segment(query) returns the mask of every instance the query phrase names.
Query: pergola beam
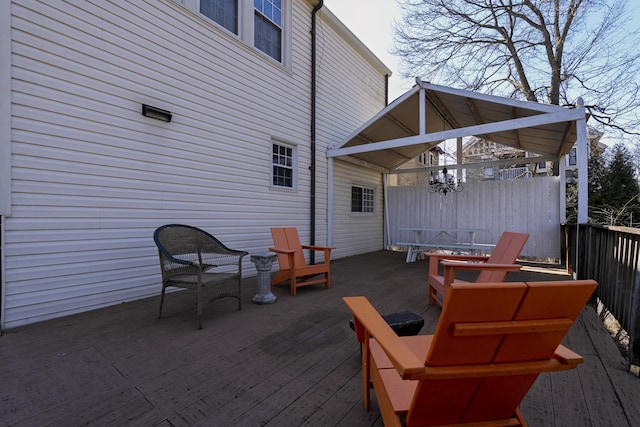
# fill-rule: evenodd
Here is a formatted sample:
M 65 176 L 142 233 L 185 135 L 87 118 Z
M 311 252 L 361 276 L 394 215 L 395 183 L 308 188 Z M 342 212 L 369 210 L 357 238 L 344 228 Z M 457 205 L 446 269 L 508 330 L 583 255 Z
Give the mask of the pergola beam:
M 510 130 L 539 126 L 546 124 L 557 123 L 576 120 L 585 120 L 585 114 L 584 107 L 571 109 L 563 111 L 507 120 L 503 121 L 460 128 L 426 134 L 394 139 L 355 146 L 346 147 L 329 150 L 326 155 L 329 157 L 334 157 L 395 148 L 413 145 L 440 142 L 444 140 L 468 136 L 488 134 Z

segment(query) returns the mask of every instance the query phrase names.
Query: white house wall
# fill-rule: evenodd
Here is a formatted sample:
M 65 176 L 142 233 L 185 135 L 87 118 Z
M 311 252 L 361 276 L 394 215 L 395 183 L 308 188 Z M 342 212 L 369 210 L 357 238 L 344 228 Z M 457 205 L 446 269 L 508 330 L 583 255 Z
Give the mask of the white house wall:
M 174 221 L 204 228 L 233 248 L 261 254 L 272 244 L 269 226 L 298 226 L 303 241 L 309 240 L 310 136 L 310 2 L 293 1 L 290 67 L 281 66 L 203 17 L 174 1 L 90 2 L 84 0 L 39 2 L 16 0 L 12 4 L 11 130 L 12 148 L 11 215 L 4 218 L 3 324 L 6 328 L 158 294 L 160 289 L 159 265 L 152 237 L 154 228 Z M 334 27 L 321 19 L 319 23 L 317 189 L 317 244 L 326 244 L 327 146 L 339 142 L 383 105 L 384 73 L 346 39 L 336 36 Z M 293 192 L 269 188 L 272 139 L 298 146 L 297 187 Z M 381 246 L 339 237 L 335 258 Z M 168 123 L 141 116 L 141 103 L 172 111 L 173 119 Z M 345 180 L 352 174 L 348 166 L 337 168 Z M 256 273 L 248 258 L 244 267 L 248 276 Z M 365 182 L 377 179 L 371 172 L 362 171 Z M 362 228 L 381 231 L 381 211 L 378 224 Z M 341 223 L 340 233 L 351 228 Z
M 356 167 L 348 163 L 336 160 L 334 164 L 333 231 L 333 245 L 337 257 L 342 257 L 384 249 L 384 229 L 383 225 L 384 213 L 383 199 L 384 193 L 382 175 L 368 168 Z M 375 205 L 373 214 L 365 213 L 351 213 L 351 189 L 353 185 L 369 187 L 375 190 Z
M 318 107 L 322 113 L 318 115 L 318 126 L 319 142 L 335 146 L 384 107 L 384 76 L 377 70 L 371 67 L 365 57 L 356 57 L 346 62 L 344 58 L 353 57 L 352 51 L 353 47 L 340 39 L 341 32 L 333 30 L 333 26 L 324 26 L 318 32 Z M 331 214 L 333 245 L 332 258 L 339 258 L 383 249 L 383 190 L 381 173 L 373 170 L 335 160 L 333 172 L 333 205 Z M 352 184 L 368 186 L 376 189 L 376 211 L 374 215 L 351 214 L 351 188 Z M 327 182 L 328 176 L 326 159 L 323 159 L 318 175 L 320 186 L 318 200 L 327 200 Z M 341 98 L 337 103 L 336 94 L 350 93 L 354 95 Z M 326 221 L 318 221 L 324 225 Z

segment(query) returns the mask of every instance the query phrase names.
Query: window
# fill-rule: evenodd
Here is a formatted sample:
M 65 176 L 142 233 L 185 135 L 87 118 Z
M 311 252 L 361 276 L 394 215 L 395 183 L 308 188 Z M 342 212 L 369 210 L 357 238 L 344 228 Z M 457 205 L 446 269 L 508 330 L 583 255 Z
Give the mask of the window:
M 272 154 L 272 186 L 286 188 L 294 188 L 295 168 L 295 151 L 294 147 L 285 145 L 278 143 L 273 143 Z
M 251 46 L 286 66 L 290 66 L 290 61 L 287 54 L 290 50 L 291 42 L 291 34 L 286 28 L 290 27 L 292 0 L 195 0 L 183 1 L 177 0 L 190 9 L 197 9 L 203 15 L 234 34 L 244 43 Z
M 360 186 L 352 186 L 351 197 L 351 213 L 374 213 L 374 200 L 375 192 L 373 188 L 364 187 Z
M 238 33 L 238 0 L 200 0 L 200 13 L 206 16 L 230 31 L 237 35 Z
M 281 61 L 282 53 L 282 7 L 281 0 L 254 0 L 254 46 L 278 61 Z
M 436 165 L 435 159 L 435 155 L 431 152 L 426 152 L 421 154 L 420 154 L 418 158 L 418 162 L 420 165 L 427 166 L 432 166 Z
M 570 152 L 568 160 L 569 164 L 567 165 L 572 166 L 578 165 L 577 164 L 577 151 L 576 147 L 573 147 Z

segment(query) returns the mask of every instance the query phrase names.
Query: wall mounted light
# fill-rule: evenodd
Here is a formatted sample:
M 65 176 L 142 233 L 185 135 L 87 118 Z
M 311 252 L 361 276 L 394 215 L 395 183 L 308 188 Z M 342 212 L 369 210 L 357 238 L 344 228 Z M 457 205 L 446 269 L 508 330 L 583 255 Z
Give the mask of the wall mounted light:
M 142 104 L 142 113 L 144 116 L 156 119 L 167 122 L 170 122 L 172 117 L 172 112 L 165 110 L 159 108 L 144 104 Z

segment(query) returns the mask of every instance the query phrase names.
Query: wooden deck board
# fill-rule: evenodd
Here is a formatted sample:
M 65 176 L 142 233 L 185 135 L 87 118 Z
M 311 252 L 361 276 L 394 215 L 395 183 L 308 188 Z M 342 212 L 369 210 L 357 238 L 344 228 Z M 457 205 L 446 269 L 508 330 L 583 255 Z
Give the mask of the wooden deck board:
M 341 299 L 348 295 L 366 295 L 382 314 L 410 310 L 424 317 L 423 334 L 434 332 L 441 308 L 427 305 L 427 261 L 406 264 L 403 253 L 380 252 L 333 261 L 331 290 L 318 285 L 299 289 L 297 297 L 290 296 L 287 285 L 273 288 L 278 300 L 271 305 L 256 305 L 249 302 L 256 291 L 255 277 L 245 279 L 243 286 L 243 310 L 239 312 L 234 299 L 220 300 L 205 305 L 204 329 L 196 330 L 195 299 L 186 292 L 167 294 L 163 319 L 157 319 L 158 298 L 151 298 L 5 331 L 0 340 L 0 365 L 4 374 L 0 386 L 0 425 L 27 426 L 35 425 L 208 426 L 383 426 L 373 393 L 371 411 L 367 412 L 361 403 L 359 346 L 348 324 L 349 314 Z M 541 375 L 522 405 L 522 411 L 530 426 L 636 426 L 640 417 L 640 379 L 624 371 L 624 360 L 590 306 L 571 330 L 566 343 L 585 357 L 586 362 L 575 371 Z M 510 276 L 508 280 L 550 280 L 561 278 L 559 270 L 526 269 Z

